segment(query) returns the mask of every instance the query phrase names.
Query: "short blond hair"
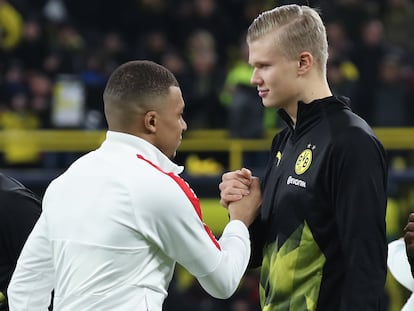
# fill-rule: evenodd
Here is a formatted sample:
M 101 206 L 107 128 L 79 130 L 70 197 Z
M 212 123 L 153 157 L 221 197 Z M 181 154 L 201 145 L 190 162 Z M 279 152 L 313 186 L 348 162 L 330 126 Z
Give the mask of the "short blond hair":
M 248 29 L 247 36 L 247 42 L 250 43 L 273 31 L 278 32 L 275 36 L 275 44 L 279 47 L 281 52 L 289 59 L 296 57 L 302 52 L 306 51 L 311 53 L 317 64 L 320 71 L 325 74 L 328 55 L 328 46 L 326 30 L 322 20 L 317 10 L 306 6 L 301 6 L 294 4 L 277 7 L 261 13 L 252 23 Z

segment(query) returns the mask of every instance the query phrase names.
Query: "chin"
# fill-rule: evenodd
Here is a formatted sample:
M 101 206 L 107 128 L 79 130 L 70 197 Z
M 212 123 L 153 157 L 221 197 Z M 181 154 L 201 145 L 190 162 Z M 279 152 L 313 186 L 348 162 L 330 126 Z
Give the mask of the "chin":
M 272 102 L 263 100 L 263 106 L 267 108 L 277 107 L 277 104 L 273 103 Z

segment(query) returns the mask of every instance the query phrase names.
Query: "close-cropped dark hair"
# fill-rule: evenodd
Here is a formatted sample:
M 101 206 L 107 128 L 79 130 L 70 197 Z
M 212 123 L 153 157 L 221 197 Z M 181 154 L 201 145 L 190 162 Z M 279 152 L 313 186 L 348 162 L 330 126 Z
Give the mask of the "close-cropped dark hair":
M 145 109 L 151 100 L 155 97 L 167 95 L 171 86 L 179 86 L 175 76 L 166 68 L 154 62 L 146 60 L 133 60 L 125 63 L 119 66 L 110 76 L 104 91 L 103 96 L 105 107 L 115 105 L 119 109 Z

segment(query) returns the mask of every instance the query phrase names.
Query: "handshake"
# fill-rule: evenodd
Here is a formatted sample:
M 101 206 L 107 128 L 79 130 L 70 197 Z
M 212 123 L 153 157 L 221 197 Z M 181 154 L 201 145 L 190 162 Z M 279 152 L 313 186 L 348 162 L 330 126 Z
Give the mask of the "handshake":
M 223 174 L 222 181 L 219 186 L 221 199 L 220 203 L 229 210 L 230 220 L 240 220 L 248 227 L 251 225 L 259 213 L 260 208 L 262 201 L 260 187 L 260 182 L 258 178 L 253 176 L 252 175 L 250 170 L 243 168 L 243 169 L 230 172 Z

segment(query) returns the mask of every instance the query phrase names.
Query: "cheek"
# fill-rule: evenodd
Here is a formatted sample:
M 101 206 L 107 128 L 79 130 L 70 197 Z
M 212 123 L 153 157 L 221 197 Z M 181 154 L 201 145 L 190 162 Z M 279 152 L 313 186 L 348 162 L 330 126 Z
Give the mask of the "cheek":
M 280 84 L 281 80 L 283 81 L 283 79 L 281 79 L 281 76 L 284 76 L 277 70 L 274 70 L 267 72 L 264 74 L 264 77 L 269 85 L 270 84 L 276 85 Z
M 181 132 L 181 122 L 180 122 L 176 120 L 169 120 L 165 127 L 165 135 L 169 137 L 170 137 L 171 140 L 180 136 Z

